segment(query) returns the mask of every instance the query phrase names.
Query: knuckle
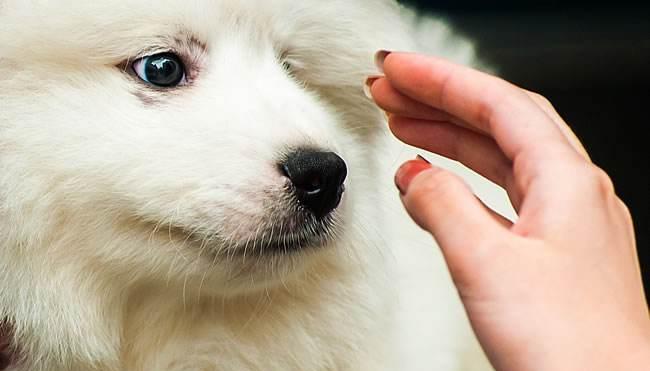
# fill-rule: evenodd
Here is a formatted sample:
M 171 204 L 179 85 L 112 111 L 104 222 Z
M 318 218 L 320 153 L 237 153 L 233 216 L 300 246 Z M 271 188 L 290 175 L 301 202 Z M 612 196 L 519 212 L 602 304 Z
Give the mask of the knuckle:
M 616 200 L 616 204 L 620 212 L 623 216 L 627 224 L 632 225 L 633 225 L 633 217 L 631 212 L 629 208 L 621 199 L 617 197 Z
M 446 106 L 450 96 L 452 95 L 451 90 L 452 92 L 452 84 L 456 77 L 456 73 L 452 72 L 446 75 L 445 75 L 443 79 L 440 84 L 437 105 L 444 108 Z
M 487 129 L 491 128 L 493 124 L 492 125 L 495 110 L 493 102 L 485 101 L 481 101 L 478 107 L 475 121 L 480 125 L 482 129 Z
M 519 104 L 518 101 L 519 96 L 517 91 L 513 91 L 508 89 L 504 89 L 503 85 L 499 85 L 487 91 L 484 97 L 479 103 L 475 119 L 476 123 L 479 124 L 482 129 L 490 132 L 494 130 L 495 126 L 499 124 L 504 115 L 509 113 L 512 107 L 515 107 Z
M 573 169 L 576 179 L 574 191 L 583 197 L 586 196 L 593 197 L 605 201 L 616 197 L 615 192 L 614 183 L 606 172 L 600 168 L 590 163 L 584 163 L 576 169 Z
M 530 93 L 534 100 L 536 100 L 538 104 L 542 105 L 548 108 L 554 109 L 553 105 L 548 98 L 547 98 L 539 93 L 535 92 L 530 92 Z
M 602 169 L 594 165 L 591 165 L 591 182 L 595 187 L 597 192 L 601 195 L 614 195 L 615 193 L 614 183 L 608 174 Z
M 527 189 L 532 180 L 538 175 L 536 169 L 543 159 L 544 154 L 537 150 L 530 150 L 526 151 L 523 151 L 516 156 L 513 161 L 513 172 L 518 185 L 524 189 Z

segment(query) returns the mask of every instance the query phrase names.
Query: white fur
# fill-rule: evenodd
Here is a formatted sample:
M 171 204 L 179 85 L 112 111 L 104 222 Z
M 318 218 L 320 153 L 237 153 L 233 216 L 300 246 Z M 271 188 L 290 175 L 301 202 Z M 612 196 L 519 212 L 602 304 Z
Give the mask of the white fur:
M 20 371 L 279 370 L 480 370 L 489 368 L 475 342 L 440 254 L 429 236 L 412 226 L 400 204 L 391 180 L 396 167 L 415 152 L 395 142 L 387 132 L 382 113 L 362 95 L 363 77 L 376 72 L 371 60 L 376 49 L 425 50 L 413 40 L 431 40 L 426 50 L 467 64 L 475 64 L 471 43 L 456 37 L 442 21 L 416 22 L 414 15 L 388 0 L 223 0 L 93 1 L 71 0 L 0 0 L 0 319 L 7 318 L 14 328 L 14 341 L 26 358 L 13 368 Z M 322 249 L 283 257 L 214 259 L 209 249 L 230 249 L 232 243 L 249 239 L 273 217 L 266 206 L 279 200 L 285 183 L 275 166 L 278 150 L 303 145 L 313 145 L 337 152 L 347 162 L 350 174 L 344 199 L 337 212 L 337 239 Z M 154 94 L 117 65 L 168 46 L 179 35 L 190 35 L 206 48 L 204 53 L 191 51 L 197 75 L 190 85 L 169 94 Z M 489 204 L 508 210 L 502 192 L 458 165 L 432 155 L 436 162 L 463 174 Z M 203 238 L 202 246 L 193 246 L 177 229 L 179 225 Z M 285 54 L 294 69 L 292 77 L 284 71 L 276 56 Z M 216 232 L 225 238 L 216 247 L 210 236 Z

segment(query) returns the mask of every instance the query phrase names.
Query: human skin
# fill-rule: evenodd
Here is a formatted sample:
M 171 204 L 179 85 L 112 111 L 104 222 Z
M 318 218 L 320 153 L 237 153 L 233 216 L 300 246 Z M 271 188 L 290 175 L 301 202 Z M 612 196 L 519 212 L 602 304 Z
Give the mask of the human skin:
M 384 76 L 370 77 L 367 82 L 368 90 L 377 104 L 388 113 L 390 128 L 396 137 L 407 143 L 461 162 L 506 190 L 518 215 L 514 223 L 489 210 L 456 175 L 431 165 L 421 158 L 406 163 L 398 171 L 395 178 L 404 205 L 415 222 L 433 235 L 441 248 L 476 335 L 493 365 L 498 371 L 617 370 L 641 370 L 650 365 L 650 319 L 643 291 L 632 220 L 627 208 L 617 195 L 608 175 L 592 163 L 582 145 L 550 103 L 543 97 L 493 76 L 437 58 L 415 54 L 379 52 L 376 58 Z

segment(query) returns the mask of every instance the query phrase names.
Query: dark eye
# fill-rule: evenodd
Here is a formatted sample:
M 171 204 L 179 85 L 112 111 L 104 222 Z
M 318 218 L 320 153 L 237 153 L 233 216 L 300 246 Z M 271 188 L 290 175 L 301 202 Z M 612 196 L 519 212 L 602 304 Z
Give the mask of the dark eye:
M 185 68 L 180 58 L 176 55 L 172 53 L 161 53 L 136 60 L 133 64 L 133 69 L 137 76 L 144 81 L 153 85 L 161 87 L 172 87 L 177 86 L 184 82 L 186 78 Z
M 294 73 L 295 67 L 292 62 L 291 57 L 292 57 L 289 51 L 283 51 L 282 53 L 278 55 L 278 63 L 280 64 L 284 71 L 291 75 Z

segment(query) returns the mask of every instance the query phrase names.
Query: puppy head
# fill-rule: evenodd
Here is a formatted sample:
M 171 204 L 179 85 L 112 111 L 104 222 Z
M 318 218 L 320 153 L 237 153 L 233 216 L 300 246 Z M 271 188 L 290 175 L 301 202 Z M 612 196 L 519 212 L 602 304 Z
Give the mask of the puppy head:
M 351 7 L 346 2 L 242 1 L 161 1 L 155 7 L 136 1 L 89 2 L 65 0 L 53 2 L 5 2 L 0 45 L 0 97 L 4 106 L 0 116 L 0 190 L 3 254 L 15 254 L 9 261 L 47 255 L 60 271 L 65 267 L 113 277 L 194 285 L 223 294 L 269 286 L 323 258 L 352 247 L 341 244 L 341 237 L 355 227 L 353 215 L 372 185 L 367 177 L 373 154 L 368 149 L 381 124 L 377 112 L 361 93 L 362 78 L 374 70 L 370 60 L 382 30 L 365 21 L 368 11 L 389 6 L 387 1 L 367 1 Z
M 381 113 L 361 94 L 363 77 L 374 72 L 372 53 L 379 48 L 409 49 L 395 4 L 388 0 L 343 1 L 240 0 L 163 0 L 152 3 L 130 0 L 92 2 L 77 0 L 0 0 L 0 293 L 0 321 L 7 319 L 20 349 L 27 350 L 29 369 L 89 369 L 98 362 L 118 365 L 123 309 L 139 287 L 171 287 L 205 295 L 240 295 L 288 281 L 316 264 L 337 267 L 375 252 L 375 246 L 364 241 L 369 234 L 362 218 L 378 217 L 371 194 L 376 186 L 373 142 L 383 135 Z M 169 290 L 170 301 L 182 291 Z

